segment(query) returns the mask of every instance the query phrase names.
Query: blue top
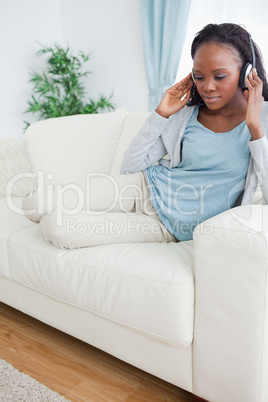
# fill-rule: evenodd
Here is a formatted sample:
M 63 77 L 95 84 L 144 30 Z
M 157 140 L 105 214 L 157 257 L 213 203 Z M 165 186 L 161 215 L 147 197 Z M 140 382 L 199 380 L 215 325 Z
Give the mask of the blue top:
M 221 133 L 215 133 L 199 123 L 197 119 L 199 107 L 197 105 L 186 127 L 182 142 L 182 159 L 178 167 L 170 168 L 160 165 L 151 166 L 145 170 L 150 189 L 151 200 L 161 220 L 170 232 L 180 241 L 192 239 L 194 229 L 199 223 L 232 207 L 243 189 L 248 168 L 250 155 L 250 151 L 248 143 L 251 137 L 245 121 L 229 132 Z

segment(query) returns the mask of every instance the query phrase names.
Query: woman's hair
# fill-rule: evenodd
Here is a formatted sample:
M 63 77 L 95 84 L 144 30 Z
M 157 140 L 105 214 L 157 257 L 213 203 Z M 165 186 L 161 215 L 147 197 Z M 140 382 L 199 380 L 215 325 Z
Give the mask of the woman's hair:
M 197 33 L 192 43 L 191 50 L 191 55 L 193 60 L 198 49 L 205 44 L 212 43 L 231 47 L 237 50 L 240 56 L 242 64 L 241 68 L 244 63 L 248 63 L 252 64 L 252 52 L 250 43 L 249 34 L 244 28 L 239 25 L 231 23 L 224 23 L 220 24 L 207 24 L 201 31 Z M 258 75 L 263 83 L 263 96 L 265 100 L 268 100 L 268 87 L 266 75 L 260 50 L 252 40 L 254 48 L 256 60 L 256 67 Z M 202 100 L 194 85 L 191 91 L 191 98 L 188 105 L 195 105 L 201 102 Z

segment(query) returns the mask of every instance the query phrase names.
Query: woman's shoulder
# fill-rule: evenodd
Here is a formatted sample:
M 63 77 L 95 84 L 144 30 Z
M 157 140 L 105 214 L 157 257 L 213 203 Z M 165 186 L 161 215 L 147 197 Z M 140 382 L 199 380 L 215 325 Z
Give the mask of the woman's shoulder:
M 171 115 L 171 119 L 176 121 L 176 122 L 180 120 L 184 121 L 190 118 L 196 106 L 187 106 L 186 104 L 186 106 L 177 112 L 172 116 Z
M 264 101 L 263 104 L 261 112 L 261 116 L 260 117 L 262 128 L 266 136 L 268 137 L 268 101 Z
M 267 114 L 268 110 L 268 101 L 264 101 L 262 106 L 262 110 L 261 113 L 263 113 Z
M 185 128 L 192 115 L 193 112 L 196 106 L 186 106 L 174 114 L 168 119 L 169 123 L 167 127 L 166 126 L 165 136 L 165 140 L 168 139 L 170 140 L 173 148 L 175 145 L 175 143 L 179 143 L 184 133 Z
M 261 119 L 266 120 L 264 121 L 268 121 L 268 101 L 264 101 L 262 106 L 261 115 Z

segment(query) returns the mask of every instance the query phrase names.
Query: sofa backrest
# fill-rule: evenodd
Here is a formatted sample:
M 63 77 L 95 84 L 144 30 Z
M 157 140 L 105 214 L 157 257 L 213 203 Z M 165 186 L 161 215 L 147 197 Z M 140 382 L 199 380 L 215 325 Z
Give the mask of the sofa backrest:
M 123 124 L 127 114 L 125 110 L 120 109 L 115 112 L 92 115 L 80 115 L 56 118 L 33 123 L 27 130 L 24 138 L 28 154 L 34 171 L 39 171 L 43 172 L 45 176 L 49 173 L 53 174 L 55 183 L 67 183 L 76 182 L 83 179 L 87 172 L 102 172 L 109 173 L 111 169 L 114 157 L 122 131 Z M 51 182 L 51 174 L 49 179 Z

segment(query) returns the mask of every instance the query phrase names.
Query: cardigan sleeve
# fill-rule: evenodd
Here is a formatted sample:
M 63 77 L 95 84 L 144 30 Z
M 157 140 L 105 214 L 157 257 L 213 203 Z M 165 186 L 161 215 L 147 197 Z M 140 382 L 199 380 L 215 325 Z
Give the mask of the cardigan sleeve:
M 260 139 L 252 141 L 249 141 L 249 145 L 251 153 L 253 160 L 253 166 L 263 193 L 264 199 L 266 204 L 268 204 L 268 141 L 266 135 Z
M 169 119 L 164 118 L 154 111 L 145 122 L 138 134 L 131 142 L 129 147 L 124 155 L 121 167 L 121 173 L 134 173 L 143 170 L 157 162 L 167 154 L 167 151 L 163 143 L 161 135 L 169 123 Z

